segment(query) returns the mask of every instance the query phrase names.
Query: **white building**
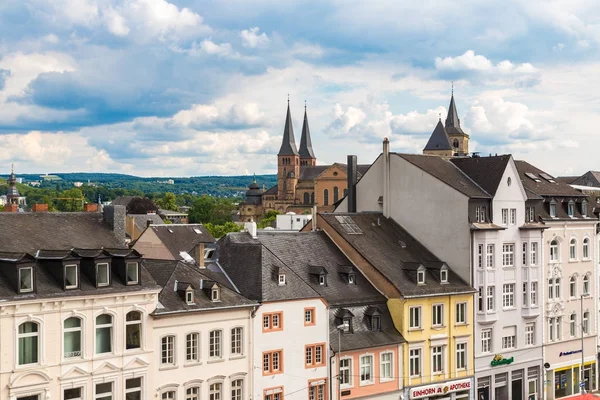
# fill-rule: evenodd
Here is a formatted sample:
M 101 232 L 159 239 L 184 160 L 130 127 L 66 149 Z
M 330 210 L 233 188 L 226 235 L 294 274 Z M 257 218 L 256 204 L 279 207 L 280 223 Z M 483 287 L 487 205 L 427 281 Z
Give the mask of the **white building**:
M 304 227 L 308 221 L 312 220 L 312 215 L 308 214 L 297 214 L 293 212 L 289 212 L 283 215 L 276 215 L 276 227 L 275 229 L 279 230 L 298 231 Z

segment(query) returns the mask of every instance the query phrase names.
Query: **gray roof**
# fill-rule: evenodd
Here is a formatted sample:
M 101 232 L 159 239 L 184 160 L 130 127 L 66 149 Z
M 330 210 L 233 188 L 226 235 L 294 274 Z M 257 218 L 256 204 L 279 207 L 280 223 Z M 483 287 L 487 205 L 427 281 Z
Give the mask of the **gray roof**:
M 163 225 L 164 223 L 160 216 L 156 214 L 128 214 L 128 216 L 133 218 L 134 223 L 137 228 L 142 232 L 146 229 L 148 221 L 150 221 L 154 225 Z
M 278 155 L 298 155 L 297 147 L 296 146 L 290 109 L 289 100 L 287 109 L 286 120 L 283 135 L 282 144 L 280 149 Z
M 140 196 L 120 196 L 116 198 L 110 203 L 113 205 L 121 205 L 127 207 L 130 202 L 135 198 L 140 198 Z
M 159 297 L 159 305 L 153 314 L 159 316 L 166 313 L 207 310 L 211 311 L 235 306 L 244 307 L 256 306 L 256 302 L 247 299 L 233 290 L 226 286 L 219 284 L 221 294 L 219 302 L 212 302 L 208 288 L 215 283 L 213 279 L 196 266 L 182 261 L 174 260 L 157 260 L 145 259 L 143 262 L 144 266 L 162 288 Z M 191 285 L 194 292 L 194 304 L 187 304 L 182 289 Z
M 544 174 L 551 177 L 551 176 L 540 169 L 522 160 L 516 160 L 515 162 L 522 182 L 525 188 L 540 196 L 557 196 L 580 197 L 585 197 L 585 195 L 573 188 L 568 184 L 563 181 L 553 178 L 554 182 L 550 182 L 539 174 Z M 534 174 L 538 178 L 539 183 L 527 176 L 528 173 Z
M 449 268 L 449 274 L 448 283 L 440 283 L 440 269 L 446 265 L 391 218 L 386 218 L 380 213 L 341 213 L 329 214 L 325 213 L 318 216 L 323 219 L 375 268 L 393 284 L 403 297 L 442 295 L 449 293 L 469 293 L 474 291 L 471 287 Z M 417 269 L 422 265 L 426 270 L 426 285 L 417 285 Z M 352 232 L 343 225 L 344 217 L 349 217 L 361 233 Z
M 303 158 L 316 158 L 313 151 L 312 144 L 307 116 L 306 107 L 305 109 L 304 118 L 301 138 L 300 143 L 299 155 Z
M 347 170 L 347 165 L 343 163 L 337 163 L 329 165 L 303 166 L 300 169 L 300 175 L 299 180 L 313 180 L 326 170 L 334 165 L 338 165 L 342 170 Z M 370 168 L 370 164 L 357 164 L 357 174 L 359 178 Z
M 511 156 L 509 155 L 500 155 L 502 156 L 479 157 L 470 157 L 452 158 L 450 161 L 488 193 L 493 196 L 495 195 Z
M 275 185 L 263 192 L 263 195 L 276 195 L 278 192 L 278 187 L 279 186 Z
M 453 95 L 452 93 L 451 100 L 449 105 L 448 114 L 445 122 L 445 126 L 447 134 L 454 134 L 465 135 L 460 126 L 460 119 L 459 119 L 454 99 Z
M 350 315 L 353 333 L 343 333 L 341 338 L 342 352 L 390 345 L 404 343 L 405 339 L 402 336 L 395 328 L 387 306 L 385 302 L 373 303 L 358 306 L 329 309 L 329 329 L 330 345 L 336 353 L 338 350 L 338 342 L 337 338 L 339 333 L 337 327 L 344 322 L 340 315 Z M 371 331 L 370 314 L 374 312 L 378 313 L 380 317 L 380 331 Z
M 437 124 L 428 141 L 423 151 L 447 150 L 451 150 L 453 149 L 449 139 L 446 131 L 440 120 Z
M 593 187 L 600 187 L 600 172 L 594 171 L 589 171 L 571 182 L 569 182 L 573 185 L 577 185 Z
M 198 243 L 214 243 L 215 240 L 205 227 L 201 224 L 165 224 L 163 225 L 152 225 L 149 227 L 157 236 L 176 259 L 181 259 L 180 252 L 191 252 Z
M 471 198 L 492 198 L 489 194 L 456 166 L 450 159 L 433 155 L 425 155 L 405 154 L 391 153 L 402 158 L 445 183 L 456 190 Z
M 0 213 L 0 250 L 5 251 L 34 253 L 39 249 L 59 249 L 115 247 L 125 247 L 125 243 L 117 238 L 108 224 L 103 221 L 103 215 L 99 213 L 69 213 L 65 212 L 57 213 L 6 213 Z

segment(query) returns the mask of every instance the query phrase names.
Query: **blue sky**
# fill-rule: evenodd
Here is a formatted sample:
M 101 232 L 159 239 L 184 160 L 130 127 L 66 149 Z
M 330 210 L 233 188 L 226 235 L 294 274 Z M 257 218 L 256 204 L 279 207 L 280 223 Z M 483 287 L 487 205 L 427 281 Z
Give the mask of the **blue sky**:
M 344 162 L 347 154 L 357 154 L 361 163 L 369 163 L 379 154 L 383 137 L 389 137 L 393 151 L 420 153 L 440 114 L 444 119 L 453 81 L 462 128 L 471 134 L 471 150 L 487 153 L 508 153 L 531 162 L 553 174 L 579 174 L 599 167 L 594 150 L 600 146 L 599 56 L 600 10 L 593 1 L 512 0 L 491 2 L 471 1 L 326 1 L 304 2 L 264 0 L 5 0 L 0 3 L 0 149 L 0 170 L 8 171 L 13 161 L 18 172 L 119 172 L 147 176 L 231 175 L 275 172 L 275 158 L 281 139 L 288 93 L 298 141 L 305 99 L 318 163 Z

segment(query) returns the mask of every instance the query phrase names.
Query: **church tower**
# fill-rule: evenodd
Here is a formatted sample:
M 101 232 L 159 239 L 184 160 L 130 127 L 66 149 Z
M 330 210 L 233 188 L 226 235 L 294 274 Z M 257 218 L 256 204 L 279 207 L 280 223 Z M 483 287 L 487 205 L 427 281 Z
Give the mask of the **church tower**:
M 452 89 L 452 94 L 447 117 L 445 123 L 445 129 L 453 149 L 454 155 L 468 155 L 469 151 L 468 144 L 469 140 L 469 136 L 463 132 L 460 126 L 460 120 L 458 116 Z
M 288 103 L 286 119 L 283 136 L 282 144 L 278 154 L 278 191 L 277 200 L 294 201 L 296 188 L 300 171 L 300 156 L 296 146 L 290 110 L 289 99 L 288 97 Z
M 316 158 L 314 154 L 307 117 L 306 104 L 305 105 L 305 109 L 303 125 L 299 151 L 300 159 L 300 166 L 316 166 Z
M 16 185 L 16 178 L 14 172 L 14 163 L 11 169 L 11 173 L 8 180 L 8 190 L 6 194 L 8 204 L 14 204 L 19 205 L 19 201 L 21 197 Z

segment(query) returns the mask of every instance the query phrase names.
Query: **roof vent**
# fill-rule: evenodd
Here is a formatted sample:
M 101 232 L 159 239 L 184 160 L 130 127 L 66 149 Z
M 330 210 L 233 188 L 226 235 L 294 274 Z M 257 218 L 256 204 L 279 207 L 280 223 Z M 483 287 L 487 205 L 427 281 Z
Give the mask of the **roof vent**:
M 169 229 L 168 228 L 169 233 L 171 233 L 172 235 L 173 231 L 174 230 Z
M 399 240 L 398 243 L 403 249 L 407 247 L 405 242 L 401 240 Z

